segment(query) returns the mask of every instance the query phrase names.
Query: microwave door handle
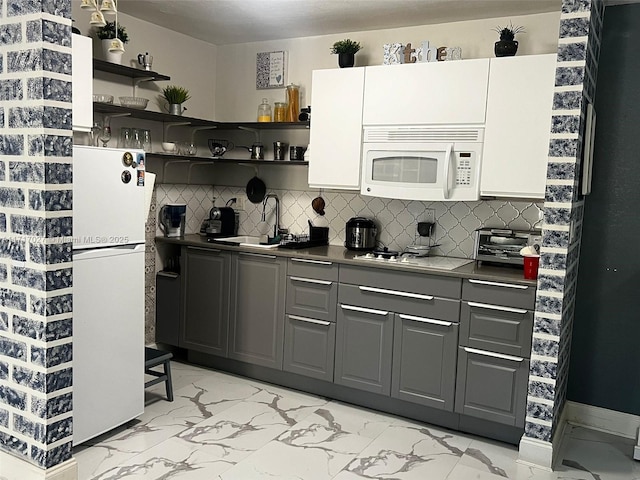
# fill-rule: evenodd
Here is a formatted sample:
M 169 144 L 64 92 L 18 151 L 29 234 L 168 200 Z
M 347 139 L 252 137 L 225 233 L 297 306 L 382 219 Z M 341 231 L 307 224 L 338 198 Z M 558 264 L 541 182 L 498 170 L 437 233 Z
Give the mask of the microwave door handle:
M 450 196 L 449 179 L 453 154 L 453 144 L 448 144 L 445 155 L 444 176 L 443 188 L 444 200 L 449 199 Z

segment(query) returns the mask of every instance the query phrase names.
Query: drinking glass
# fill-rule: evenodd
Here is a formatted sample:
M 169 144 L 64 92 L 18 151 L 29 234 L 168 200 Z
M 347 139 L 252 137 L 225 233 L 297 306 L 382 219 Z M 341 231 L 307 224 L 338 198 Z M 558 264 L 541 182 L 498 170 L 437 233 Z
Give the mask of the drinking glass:
M 145 152 L 151 152 L 151 141 L 150 130 L 142 130 L 142 136 L 141 140 L 142 148 Z
M 103 147 L 107 148 L 107 145 L 108 141 L 112 138 L 111 127 L 108 125 L 103 125 L 99 135 L 99 140 L 103 142 Z
M 131 128 L 122 127 L 120 131 L 120 140 L 119 147 L 122 148 L 131 148 Z
M 102 128 L 101 124 L 98 122 L 94 122 L 93 126 L 90 131 L 89 133 L 89 137 L 90 145 L 93 146 L 99 146 L 99 135 Z
M 132 129 L 132 137 L 131 148 L 137 149 L 141 149 L 142 147 L 142 142 L 141 138 L 140 131 L 139 129 Z

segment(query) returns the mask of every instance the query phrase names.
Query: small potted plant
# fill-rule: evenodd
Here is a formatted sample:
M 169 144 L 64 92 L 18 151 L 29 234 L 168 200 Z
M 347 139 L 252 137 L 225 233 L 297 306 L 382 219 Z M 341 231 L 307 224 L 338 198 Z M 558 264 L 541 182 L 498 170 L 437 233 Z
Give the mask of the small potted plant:
M 349 39 L 344 39 L 334 43 L 330 50 L 332 54 L 338 54 L 338 63 L 340 68 L 353 67 L 355 63 L 355 54 L 362 49 L 360 43 Z
M 499 41 L 495 43 L 494 50 L 496 57 L 513 56 L 516 54 L 518 47 L 518 41 L 514 40 L 517 33 L 525 32 L 524 27 L 520 26 L 513 26 L 511 22 L 508 26 L 501 27 L 499 26 L 493 30 L 500 34 Z
M 182 115 L 183 109 L 181 104 L 191 98 L 188 90 L 183 87 L 178 86 L 174 85 L 170 85 L 162 89 L 163 96 L 169 105 L 169 113 L 175 115 Z
M 108 22 L 103 26 L 96 29 L 96 36 L 102 41 L 103 51 L 106 60 L 110 62 L 120 64 L 124 51 L 124 44 L 128 43 L 129 37 L 124 26 L 118 24 L 116 36 L 116 27 L 115 22 Z

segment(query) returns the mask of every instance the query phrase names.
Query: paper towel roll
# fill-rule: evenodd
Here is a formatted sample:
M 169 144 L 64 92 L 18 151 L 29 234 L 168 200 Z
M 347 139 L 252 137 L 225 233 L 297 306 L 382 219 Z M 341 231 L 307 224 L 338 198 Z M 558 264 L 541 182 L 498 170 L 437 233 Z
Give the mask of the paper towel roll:
M 146 214 L 145 218 L 148 218 L 151 204 L 153 190 L 156 178 L 156 174 L 147 171 L 145 174 L 145 210 Z

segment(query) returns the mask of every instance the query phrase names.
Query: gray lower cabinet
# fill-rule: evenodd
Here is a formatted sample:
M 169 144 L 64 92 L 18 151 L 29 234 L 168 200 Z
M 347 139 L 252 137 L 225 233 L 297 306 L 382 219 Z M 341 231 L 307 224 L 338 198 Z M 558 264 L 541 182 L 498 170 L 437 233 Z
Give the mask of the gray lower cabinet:
M 156 342 L 176 346 L 180 346 L 181 328 L 181 310 L 183 303 L 181 299 L 181 275 L 175 272 L 165 271 L 159 271 L 156 276 L 156 319 L 155 338 Z
M 458 360 L 455 412 L 520 428 L 524 426 L 530 353 L 532 337 L 533 311 L 535 300 L 535 286 L 473 279 L 465 279 L 463 283 L 460 328 L 460 346 Z
M 284 316 L 285 297 L 286 259 L 272 255 L 243 252 L 233 253 L 232 262 L 229 343 L 229 357 L 241 361 L 281 370 L 283 362 Z
M 335 326 L 333 322 L 292 315 L 286 315 L 285 322 L 284 359 L 283 370 L 331 382 L 334 374 Z
M 389 395 L 391 388 L 391 363 L 393 343 L 393 314 L 386 311 L 342 304 L 338 304 L 337 317 L 335 365 L 334 383 L 384 395 Z
M 455 412 L 517 427 L 523 427 L 525 418 L 527 387 L 529 367 L 529 360 L 521 357 L 510 356 L 466 347 L 460 347 L 459 353 L 455 408 Z
M 431 407 L 450 411 L 454 410 L 455 379 L 456 375 L 456 362 L 458 350 L 458 323 L 400 314 L 396 314 L 394 321 L 393 363 L 391 396 L 397 398 Z
M 211 354 L 223 356 L 227 356 L 227 337 L 229 318 L 229 289 L 231 258 L 230 253 L 208 248 L 186 247 L 183 251 L 183 264 L 185 280 L 183 296 L 184 300 L 183 305 L 184 311 L 180 339 L 180 347 Z

